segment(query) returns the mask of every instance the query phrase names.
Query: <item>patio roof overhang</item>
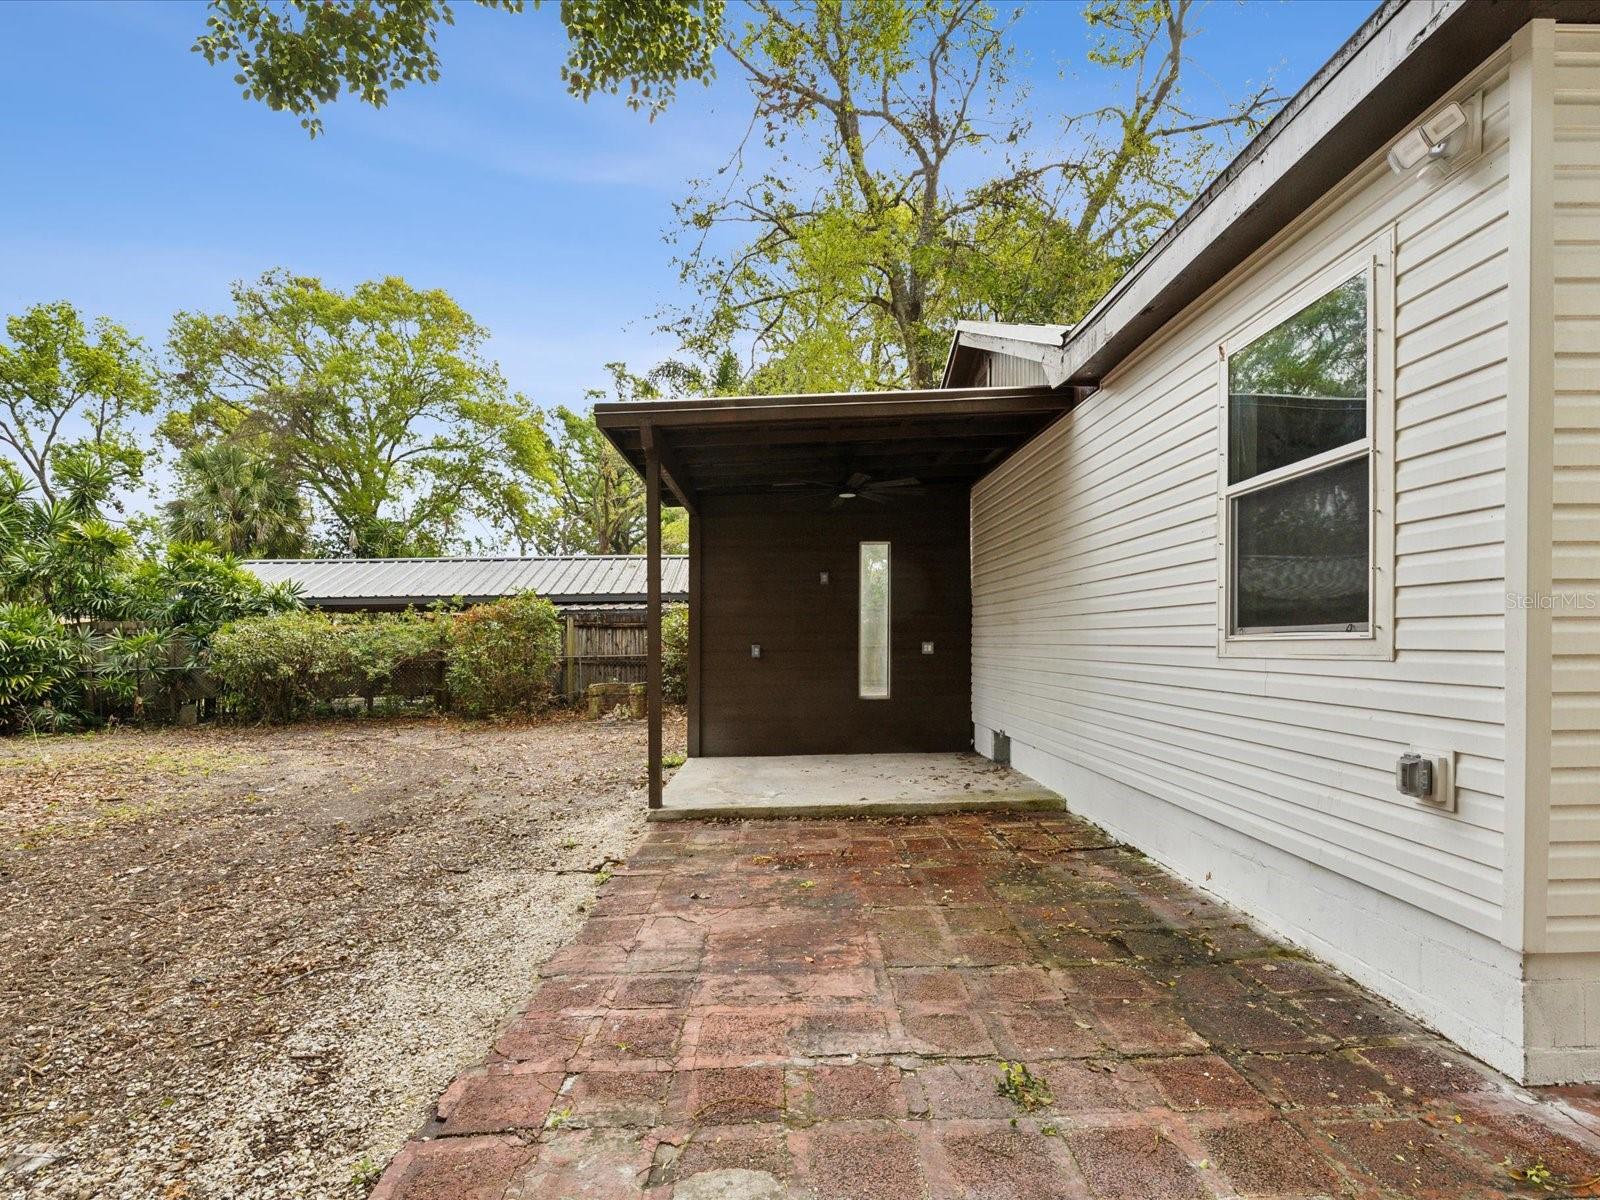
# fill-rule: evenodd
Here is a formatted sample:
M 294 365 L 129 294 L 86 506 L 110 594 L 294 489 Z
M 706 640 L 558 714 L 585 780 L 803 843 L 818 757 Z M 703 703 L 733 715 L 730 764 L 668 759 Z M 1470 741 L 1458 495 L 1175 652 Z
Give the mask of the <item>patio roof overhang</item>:
M 651 446 L 659 458 L 664 487 L 679 504 L 694 509 L 698 496 L 839 484 L 858 473 L 874 478 L 915 477 L 924 485 L 972 483 L 1074 405 L 1080 394 L 1076 389 L 1005 387 L 692 399 L 595 405 L 595 421 L 608 439 L 644 476 Z
M 821 488 L 850 488 L 857 473 L 875 480 L 913 478 L 924 487 L 974 483 L 1022 444 L 1072 408 L 1084 390 L 1027 387 L 687 399 L 595 405 L 596 426 L 643 477 L 646 484 L 648 801 L 651 810 L 662 805 L 661 505 L 672 502 L 690 510 L 688 655 L 685 669 L 689 702 L 689 753 L 698 754 L 700 538 L 696 536 L 700 498 L 714 495 Z

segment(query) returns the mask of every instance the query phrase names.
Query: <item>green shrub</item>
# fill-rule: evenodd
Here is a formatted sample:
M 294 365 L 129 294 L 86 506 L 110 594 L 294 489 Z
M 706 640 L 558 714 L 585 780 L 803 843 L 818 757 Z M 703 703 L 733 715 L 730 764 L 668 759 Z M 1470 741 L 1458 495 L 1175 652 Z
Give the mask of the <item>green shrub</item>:
M 397 673 L 414 664 L 436 665 L 443 658 L 452 617 L 412 611 L 372 616 L 335 616 L 320 612 L 294 611 L 271 616 L 249 618 L 226 625 L 213 639 L 208 664 L 229 706 L 241 718 L 288 722 L 308 715 L 319 705 L 347 695 L 378 696 L 395 691 Z
M 300 607 L 290 585 L 265 585 L 230 555 L 220 554 L 208 543 L 172 542 L 143 560 L 131 575 L 132 614 L 160 629 L 180 630 L 192 640 L 203 645 L 224 623 L 248 617 L 268 615 Z
M 173 693 L 198 665 L 194 640 L 181 630 L 173 628 L 116 629 L 108 635 L 94 639 L 92 673 L 95 697 L 102 707 L 119 708 L 136 720 L 142 720 L 148 713 L 152 702 L 170 712 Z
M 662 670 L 663 694 L 669 702 L 683 703 L 687 700 L 686 668 L 688 643 L 688 610 L 686 605 L 671 605 L 664 610 L 662 621 Z
M 42 605 L 5 603 L 0 604 L 0 723 L 10 730 L 29 729 L 52 733 L 78 727 L 83 721 L 84 699 L 82 676 L 87 660 L 85 640 L 62 625 L 55 615 Z
M 456 616 L 451 624 L 447 679 L 453 705 L 467 715 L 480 716 L 516 711 L 531 712 L 547 706 L 553 696 L 552 673 L 562 650 L 562 623 L 552 604 L 530 592 L 472 608 Z
M 245 618 L 225 626 L 212 638 L 208 665 L 222 692 L 224 700 L 241 718 L 288 721 L 309 715 L 322 697 L 326 679 L 349 673 L 347 643 L 336 619 L 317 611 L 297 611 L 270 616 Z
M 412 664 L 439 661 L 448 647 L 451 616 L 409 610 L 399 614 L 387 614 L 361 619 L 347 619 L 338 626 L 345 645 L 346 669 L 354 674 L 360 692 L 369 696 L 394 691 L 397 673 Z

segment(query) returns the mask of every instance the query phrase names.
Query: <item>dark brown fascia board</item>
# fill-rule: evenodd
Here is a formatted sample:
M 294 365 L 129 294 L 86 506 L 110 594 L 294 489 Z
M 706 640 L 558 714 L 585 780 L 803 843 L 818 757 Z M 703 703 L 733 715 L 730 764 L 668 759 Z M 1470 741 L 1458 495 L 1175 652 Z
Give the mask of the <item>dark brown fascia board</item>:
M 1061 351 L 1045 351 L 1042 360 L 1050 381 L 1090 387 L 1298 217 L 1312 198 L 1323 196 L 1427 112 L 1427 108 L 1505 44 L 1528 20 L 1541 19 L 1586 23 L 1600 21 L 1600 0 L 1387 0 L 1232 161 L 1077 326 Z M 1040 347 L 984 346 L 1038 358 Z M 973 339 L 959 334 L 952 340 L 952 361 L 956 347 L 977 346 Z
M 904 420 L 867 423 L 856 422 L 830 423 L 822 427 L 806 423 L 798 423 L 776 428 L 764 428 L 753 434 L 748 428 L 680 428 L 673 432 L 673 444 L 680 455 L 688 459 L 730 448 L 793 446 L 811 444 L 855 444 L 885 439 L 904 440 L 950 438 L 949 423 L 931 419 L 908 418 Z M 1040 414 L 1000 414 L 985 418 L 974 436 L 989 439 L 1006 439 L 1029 435 L 1040 427 Z
M 1072 397 L 1057 389 L 1042 385 L 1023 388 L 1010 387 L 915 391 L 846 393 L 758 397 L 689 399 L 620 404 L 596 404 L 593 412 L 597 424 L 603 431 L 639 430 L 648 425 L 654 428 L 783 425 L 798 422 L 813 422 L 975 417 L 1024 413 L 1053 413 L 1069 407 Z
M 914 416 L 922 405 L 933 406 L 924 411 L 944 411 L 949 402 L 966 400 L 1001 401 L 1051 396 L 1052 389 L 1044 385 L 1021 387 L 972 387 L 956 389 L 933 388 L 909 390 L 700 397 L 632 402 L 604 402 L 594 405 L 595 418 L 613 426 L 639 423 L 610 419 L 631 414 L 647 417 L 651 424 L 693 424 L 677 414 L 724 412 L 754 415 L 785 408 L 805 408 L 812 419 L 821 420 L 828 418 L 813 411 L 831 406 L 893 406 Z

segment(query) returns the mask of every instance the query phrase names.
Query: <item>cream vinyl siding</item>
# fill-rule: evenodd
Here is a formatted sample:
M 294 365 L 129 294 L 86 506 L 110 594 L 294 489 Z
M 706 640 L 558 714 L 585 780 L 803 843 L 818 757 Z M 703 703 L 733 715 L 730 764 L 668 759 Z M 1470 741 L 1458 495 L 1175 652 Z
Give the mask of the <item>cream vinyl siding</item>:
M 1557 26 L 1555 33 L 1554 210 L 1554 472 L 1552 498 L 1552 720 L 1548 913 L 1549 950 L 1600 949 L 1600 613 L 1593 606 L 1600 603 L 1600 28 Z
M 1399 179 L 1377 161 L 1106 379 L 1096 393 L 983 481 L 973 492 L 973 702 L 975 723 L 1167 801 L 1479 932 L 1500 933 L 1504 812 L 1504 535 L 1508 248 L 1508 101 L 1503 73 L 1483 84 L 1483 146 L 1442 180 Z M 1217 646 L 1218 346 L 1226 337 L 1312 276 L 1391 229 L 1395 239 L 1395 580 L 1395 634 L 1393 660 L 1221 659 Z M 1429 812 L 1395 792 L 1393 763 L 1407 745 L 1458 753 L 1459 813 Z

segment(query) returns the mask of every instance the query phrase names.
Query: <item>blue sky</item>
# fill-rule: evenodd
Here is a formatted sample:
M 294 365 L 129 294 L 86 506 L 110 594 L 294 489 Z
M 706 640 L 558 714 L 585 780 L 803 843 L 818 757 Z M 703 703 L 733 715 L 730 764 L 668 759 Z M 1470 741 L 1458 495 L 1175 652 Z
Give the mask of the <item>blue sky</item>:
M 110 315 L 159 345 L 174 310 L 223 310 L 229 282 L 281 265 L 344 287 L 365 278 L 398 273 L 416 285 L 444 287 L 493 333 L 490 348 L 514 386 L 542 405 L 580 404 L 584 389 L 604 383 L 603 363 L 620 358 L 641 369 L 674 351 L 650 317 L 677 296 L 678 280 L 662 235 L 689 178 L 716 170 L 746 126 L 749 99 L 731 70 L 710 88 L 692 87 L 654 124 L 611 99 L 582 104 L 565 95 L 558 76 L 564 45 L 554 4 L 516 17 L 458 4 L 458 24 L 442 36 L 443 82 L 398 93 L 382 112 L 347 101 L 325 109 L 326 135 L 312 142 L 293 117 L 242 101 L 227 69 L 209 67 L 188 48 L 204 21 L 204 6 L 186 3 L 12 3 L 0 4 L 0 249 L 0 315 L 46 299 L 68 299 L 90 313 Z M 1282 91 L 1292 92 L 1354 31 L 1372 7 L 1363 0 L 1218 0 L 1200 16 L 1191 89 L 1196 98 L 1238 93 L 1270 73 Z M 1084 62 L 1085 33 L 1077 4 L 1030 4 L 1019 27 L 1038 125 L 1047 129 L 1054 114 L 1088 109 L 1105 98 L 1100 74 Z

